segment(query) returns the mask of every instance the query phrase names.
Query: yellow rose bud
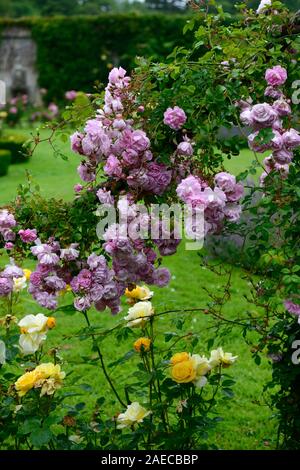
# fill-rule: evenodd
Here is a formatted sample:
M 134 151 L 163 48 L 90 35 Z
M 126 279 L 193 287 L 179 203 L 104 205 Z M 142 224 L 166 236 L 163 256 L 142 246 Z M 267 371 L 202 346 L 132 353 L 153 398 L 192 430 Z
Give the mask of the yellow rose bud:
M 196 377 L 196 372 L 193 361 L 190 359 L 184 361 L 176 363 L 172 368 L 171 371 L 171 375 L 173 380 L 178 383 L 188 383 L 194 381 Z
M 23 268 L 24 275 L 26 279 L 26 281 L 29 281 L 30 280 L 30 276 L 32 272 L 31 270 L 25 268 L 24 270 Z
M 181 353 L 177 353 L 171 358 L 171 362 L 173 366 L 174 365 L 181 362 L 186 361 L 190 359 L 190 355 L 186 352 L 179 352 Z
M 47 321 L 46 325 L 48 329 L 51 329 L 55 327 L 56 325 L 56 319 L 53 317 L 49 317 L 47 320 Z
M 146 352 L 150 350 L 151 339 L 143 337 L 135 341 L 134 345 L 133 345 L 135 350 L 138 352 Z

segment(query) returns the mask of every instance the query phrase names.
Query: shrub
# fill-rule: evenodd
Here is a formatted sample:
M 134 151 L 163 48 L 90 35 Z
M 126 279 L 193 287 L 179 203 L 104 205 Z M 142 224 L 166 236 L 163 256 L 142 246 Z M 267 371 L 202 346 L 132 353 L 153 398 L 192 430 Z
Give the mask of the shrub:
M 191 44 L 191 35 L 181 35 L 187 17 L 183 15 L 176 15 L 154 14 L 140 15 L 132 14 L 107 14 L 94 17 L 72 17 L 28 18 L 18 21 L 5 19 L 0 21 L 0 30 L 13 26 L 18 26 L 30 29 L 33 37 L 37 44 L 37 65 L 40 87 L 48 89 L 47 98 L 48 102 L 58 98 L 62 98 L 66 90 L 72 89 L 90 92 L 92 85 L 95 81 L 104 82 L 110 69 L 115 65 L 120 64 L 129 71 L 133 70 L 136 64 L 135 57 L 140 56 L 150 57 L 157 60 L 167 56 L 173 49 L 177 45 L 187 46 Z
M 8 150 L 0 150 L 0 176 L 4 176 L 7 174 L 9 166 L 11 162 L 11 152 Z
M 0 149 L 10 150 L 11 156 L 11 163 L 21 163 L 28 159 L 30 155 L 26 155 L 26 151 L 23 147 L 27 140 L 27 137 L 21 134 L 3 134 L 0 138 Z

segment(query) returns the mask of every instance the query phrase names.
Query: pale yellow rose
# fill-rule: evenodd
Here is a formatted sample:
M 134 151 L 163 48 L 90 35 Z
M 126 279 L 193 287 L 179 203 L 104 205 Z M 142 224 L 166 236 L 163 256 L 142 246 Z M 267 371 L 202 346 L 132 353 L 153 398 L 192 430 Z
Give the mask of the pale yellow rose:
M 238 356 L 233 356 L 232 353 L 224 352 L 222 348 L 220 346 L 218 349 L 211 351 L 211 356 L 209 362 L 212 368 L 221 365 L 224 367 L 228 367 L 232 364 L 237 360 Z
M 65 372 L 61 371 L 61 369 L 60 365 L 51 363 L 44 363 L 36 367 L 35 371 L 39 379 L 44 379 L 53 378 L 57 380 L 58 381 L 62 381 L 65 377 Z
M 40 333 L 46 331 L 47 327 L 47 325 L 48 317 L 41 313 L 40 313 L 36 315 L 31 314 L 24 317 L 19 321 L 18 326 L 22 329 L 23 335 L 25 332 L 30 334 L 33 333 Z
M 150 318 L 154 313 L 154 310 L 150 301 L 143 301 L 141 302 L 137 302 L 133 307 L 129 308 L 128 313 L 128 314 L 124 319 L 128 322 L 127 325 L 129 327 L 143 327 Z
M 118 422 L 117 428 L 120 429 L 134 425 L 135 423 L 139 423 L 143 422 L 144 418 L 151 414 L 151 411 L 148 411 L 137 402 L 134 402 L 129 405 L 128 405 L 126 410 L 125 413 L 121 413 L 117 418 L 117 422 Z
M 20 292 L 27 287 L 26 277 L 24 275 L 23 277 L 15 278 L 13 278 L 13 292 L 19 293 Z
M 48 317 L 41 313 L 35 315 L 28 315 L 19 321 L 18 326 L 20 327 L 21 335 L 19 339 L 19 344 L 22 354 L 26 355 L 30 354 L 34 354 L 39 349 L 41 345 L 47 338 L 46 334 L 48 329 L 52 329 L 55 325 L 56 321 L 54 317 Z

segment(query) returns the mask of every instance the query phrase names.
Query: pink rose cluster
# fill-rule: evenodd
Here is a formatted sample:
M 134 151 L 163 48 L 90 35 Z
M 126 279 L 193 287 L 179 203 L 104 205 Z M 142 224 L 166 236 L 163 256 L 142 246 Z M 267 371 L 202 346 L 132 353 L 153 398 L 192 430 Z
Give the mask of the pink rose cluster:
M 207 183 L 197 176 L 191 175 L 184 179 L 177 187 L 176 191 L 179 198 L 185 203 L 191 207 L 196 211 L 202 209 L 204 216 L 204 235 L 218 232 L 222 227 L 225 220 L 235 222 L 239 219 L 241 212 L 241 207 L 239 202 L 245 192 L 242 184 L 236 182 L 236 177 L 226 172 L 221 172 L 215 175 L 215 185 L 213 190 Z M 196 227 L 191 227 L 191 231 L 196 233 Z
M 14 284 L 13 280 L 16 278 L 20 278 L 24 276 L 23 270 L 16 265 L 15 264 L 13 260 L 11 258 L 10 263 L 11 264 L 6 265 L 5 269 L 1 272 L 0 273 L 0 297 L 7 297 L 13 290 Z
M 139 207 L 127 197 L 120 199 L 118 203 L 119 217 L 119 223 L 109 226 L 104 235 L 105 242 L 104 247 L 106 251 L 112 258 L 112 264 L 116 278 L 122 285 L 123 293 L 128 283 L 135 283 L 144 282 L 148 284 L 154 284 L 160 287 L 167 285 L 170 280 L 170 274 L 168 270 L 164 268 L 156 268 L 155 263 L 157 256 L 153 248 L 146 244 L 144 239 L 141 235 L 144 230 L 147 234 L 151 220 L 148 214 L 139 211 Z
M 71 137 L 71 149 L 85 158 L 78 167 L 78 172 L 82 180 L 88 183 L 95 181 L 98 165 L 104 163 L 104 171 L 108 177 L 114 180 L 127 182 L 128 186 L 139 193 L 145 192 L 161 195 L 169 186 L 171 179 L 171 171 L 162 163 L 156 162 L 150 149 L 150 141 L 145 132 L 141 128 L 136 129 L 134 119 L 124 117 L 124 101 L 134 103 L 134 98 L 130 93 L 129 88 L 130 78 L 126 76 L 126 72 L 122 67 L 112 69 L 109 75 L 109 82 L 106 88 L 103 108 L 98 110 L 95 118 L 88 120 L 84 128 L 84 132 L 76 132 Z
M 82 311 L 88 310 L 93 304 L 98 311 L 106 310 L 104 309 L 108 306 L 113 314 L 117 314 L 120 310 L 120 298 L 123 294 L 125 290 L 124 286 L 116 281 L 114 271 L 108 267 L 105 257 L 101 255 L 99 256 L 94 253 L 92 253 L 88 258 L 84 266 L 80 271 L 77 276 L 73 277 L 70 284 L 73 292 L 76 294 L 74 305 L 77 310 Z
M 298 323 L 300 323 L 300 304 L 295 302 L 295 299 L 286 299 L 284 302 L 284 306 L 285 308 L 289 313 L 298 317 Z M 297 297 L 298 303 L 299 301 L 299 297 Z
M 18 234 L 23 243 L 29 244 L 34 242 L 37 238 L 37 233 L 36 229 L 21 229 L 16 233 L 17 222 L 16 221 L 14 215 L 10 213 L 7 209 L 2 209 L 4 210 L 0 210 L 0 233 L 2 236 L 5 243 L 4 248 L 10 251 L 10 250 L 14 249 L 14 243 L 13 243 L 16 239 Z
M 0 233 L 3 238 L 4 242 L 12 242 L 15 240 L 16 236 L 15 232 L 12 230 L 17 224 L 15 219 L 13 215 L 8 210 L 4 209 L 0 211 Z
M 291 115 L 290 101 L 285 96 L 279 87 L 284 84 L 287 78 L 287 73 L 285 69 L 278 65 L 266 71 L 265 77 L 268 85 L 265 91 L 265 95 L 274 101 L 270 104 L 265 102 L 260 104 L 252 105 L 251 100 L 245 101 L 241 101 L 238 103 L 241 108 L 240 118 L 242 123 L 253 128 L 253 132 L 248 137 L 249 146 L 253 151 L 262 153 L 270 149 L 273 153 L 264 160 L 264 165 L 266 170 L 261 176 L 262 185 L 270 172 L 275 171 L 279 172 L 282 178 L 286 178 L 289 172 L 289 167 L 293 158 L 293 150 L 300 145 L 300 135 L 298 131 L 292 128 L 286 129 L 283 123 L 284 118 Z M 261 130 L 271 130 L 271 139 L 267 142 L 261 138 Z

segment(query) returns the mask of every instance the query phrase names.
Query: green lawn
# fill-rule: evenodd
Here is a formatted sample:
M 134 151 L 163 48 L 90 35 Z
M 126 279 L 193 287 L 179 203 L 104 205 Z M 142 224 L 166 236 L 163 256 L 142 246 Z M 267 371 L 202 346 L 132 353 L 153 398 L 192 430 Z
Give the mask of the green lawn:
M 216 339 L 215 345 L 222 345 L 225 349 L 239 356 L 238 362 L 229 371 L 236 380 L 235 397 L 228 406 L 220 405 L 219 412 L 224 419 L 212 439 L 221 449 L 266 449 L 274 447 L 276 435 L 276 424 L 268 407 L 261 403 L 263 385 L 270 377 L 270 368 L 266 360 L 259 367 L 254 364 L 248 346 L 246 346 L 239 330 L 235 330 L 222 339 Z M 177 256 L 165 258 L 164 265 L 170 268 L 173 276 L 170 285 L 162 290 L 155 288 L 153 303 L 157 311 L 163 311 L 170 308 L 181 308 L 204 307 L 209 299 L 202 287 L 207 287 L 215 293 L 223 291 L 224 278 L 218 276 L 202 266 L 196 251 L 185 251 L 183 242 Z M 69 145 L 57 142 L 63 152 L 69 156 L 68 162 L 53 157 L 52 151 L 47 144 L 42 144 L 28 163 L 11 166 L 8 176 L 0 178 L 0 206 L 13 199 L 17 185 L 24 182 L 25 169 L 28 168 L 34 179 L 40 185 L 43 195 L 72 199 L 73 185 L 80 180 L 75 172 L 79 161 L 78 157 L 69 151 Z M 86 366 L 84 356 L 90 354 L 90 340 L 79 342 L 78 338 L 61 339 L 63 335 L 71 336 L 84 326 L 84 321 L 80 313 L 71 316 L 57 312 L 57 327 L 48 334 L 47 347 L 58 346 L 60 355 L 64 358 L 64 370 L 74 373 L 67 379 L 74 382 L 74 390 L 78 392 L 78 384 L 83 383 L 92 385 L 92 391 L 83 395 L 82 400 L 88 399 L 86 406 L 87 413 L 91 411 L 99 390 L 109 397 L 110 393 L 98 365 Z M 239 269 L 234 269 L 231 301 L 226 307 L 226 313 L 230 316 L 235 316 L 249 307 L 243 297 L 248 291 L 248 286 Z M 211 319 L 201 313 L 187 314 L 186 331 L 193 331 L 200 334 L 199 352 L 207 353 L 207 340 L 214 335 L 214 330 L 206 328 L 212 325 Z M 109 337 L 101 344 L 107 364 L 126 352 L 131 347 L 127 343 L 120 343 L 113 337 Z M 126 312 L 126 305 L 123 312 L 117 317 L 113 317 L 108 313 L 91 312 L 91 319 L 93 324 L 107 328 L 113 327 Z M 250 152 L 246 150 L 226 164 L 229 171 L 237 173 L 246 167 L 253 159 Z M 125 365 L 111 370 L 114 380 L 120 383 L 125 382 L 128 372 L 128 367 L 135 367 L 137 359 L 133 359 Z M 158 339 L 166 331 L 170 329 L 170 318 L 163 316 L 158 321 Z M 24 304 L 26 314 L 44 311 L 25 295 Z M 70 304 L 71 298 L 65 297 L 64 302 Z M 112 407 L 112 414 L 120 410 Z M 184 341 L 180 345 L 184 349 Z

